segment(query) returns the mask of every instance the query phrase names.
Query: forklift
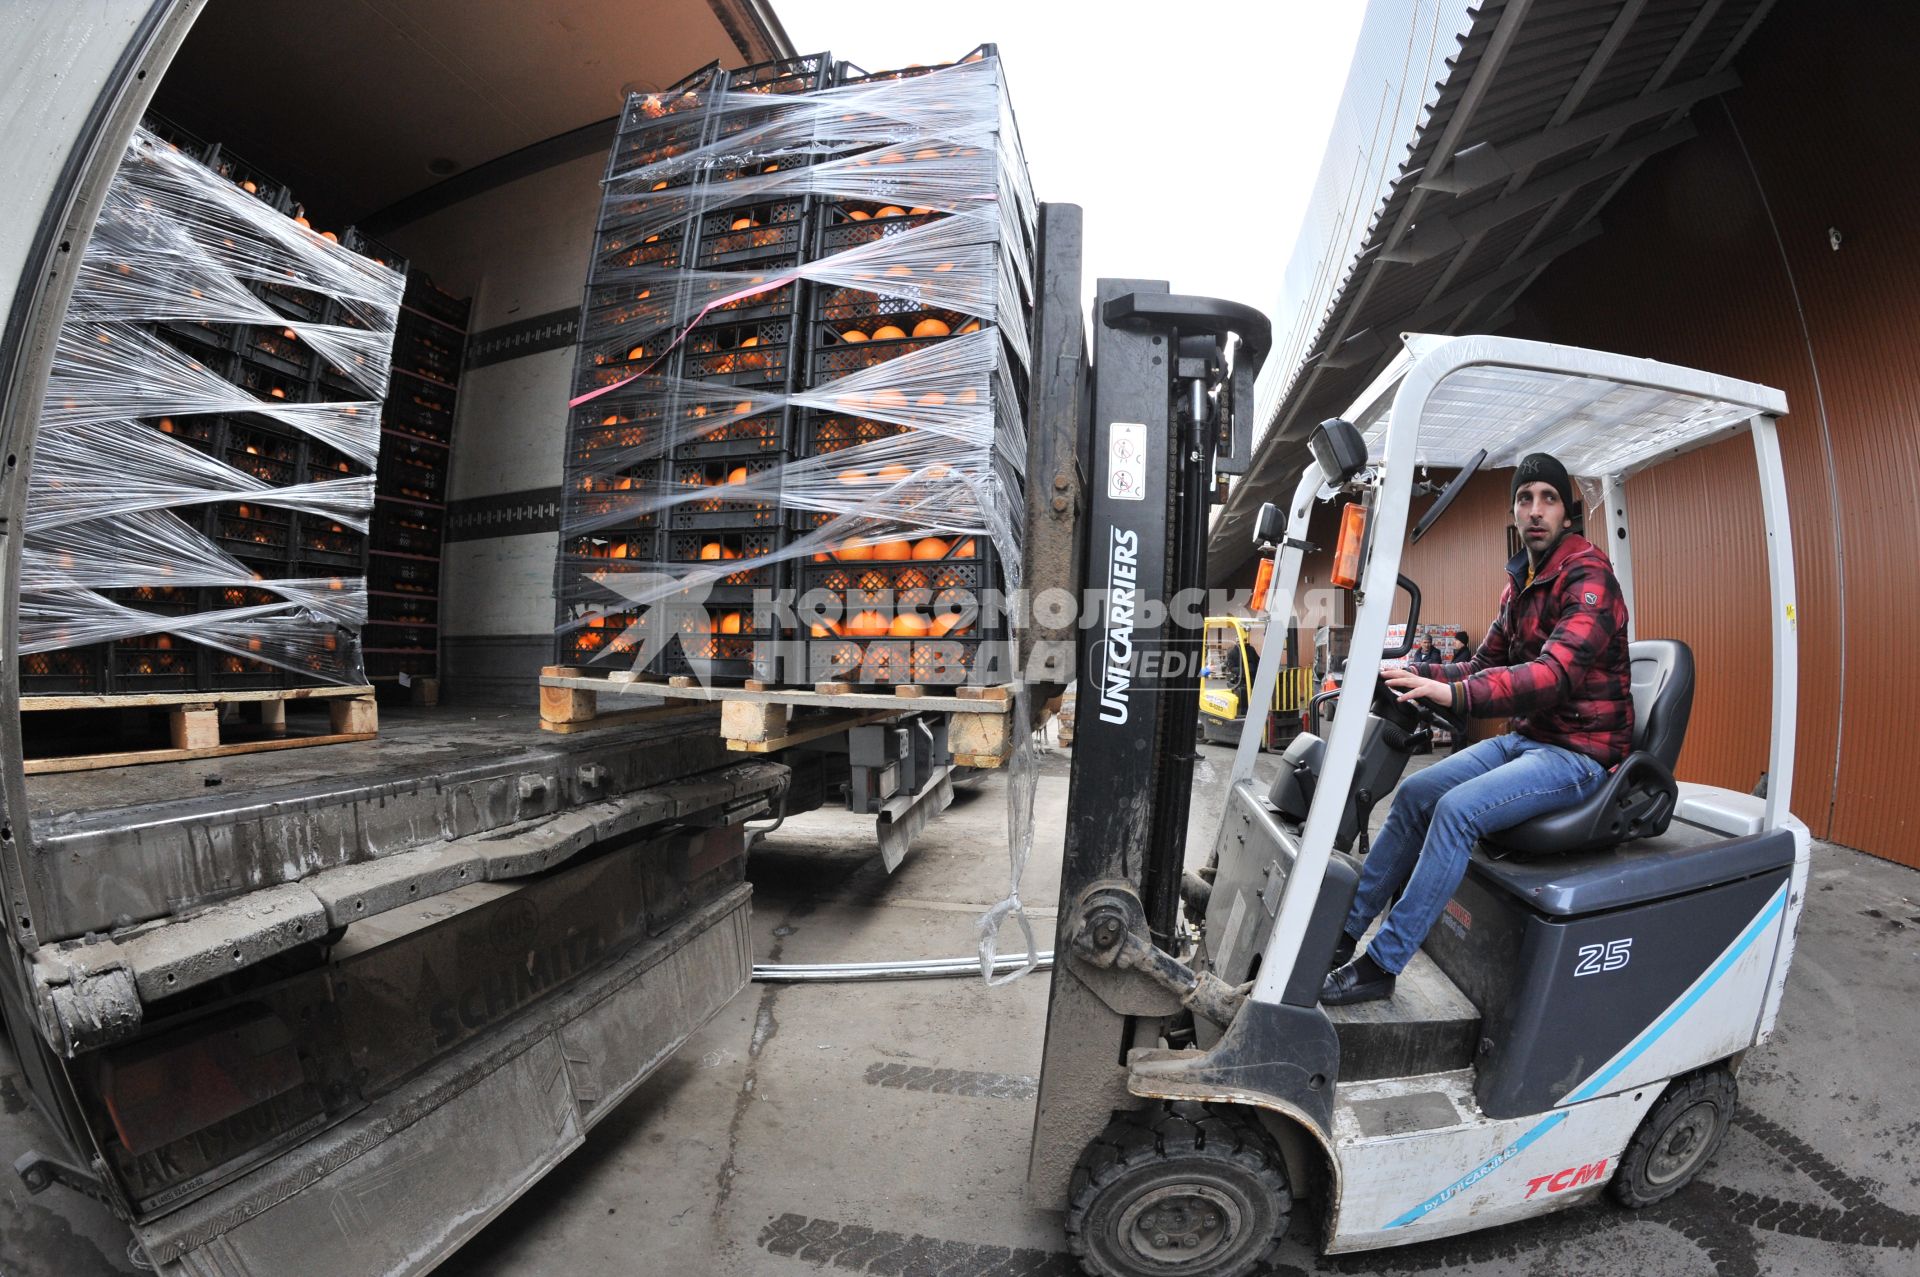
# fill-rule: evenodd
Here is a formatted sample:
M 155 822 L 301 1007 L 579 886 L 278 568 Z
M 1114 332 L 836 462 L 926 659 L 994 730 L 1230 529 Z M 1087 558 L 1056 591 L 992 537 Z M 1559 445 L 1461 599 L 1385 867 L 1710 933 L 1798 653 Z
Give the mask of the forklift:
M 1527 1219 L 1607 1194 L 1632 1209 L 1674 1194 L 1712 1159 L 1735 1109 L 1739 1063 L 1775 1026 L 1806 888 L 1810 833 L 1788 810 L 1794 758 L 1796 641 L 1790 520 L 1775 421 L 1787 408 L 1780 391 L 1698 371 L 1570 347 L 1493 337 L 1405 336 L 1405 348 L 1343 416 L 1313 429 L 1290 501 L 1262 511 L 1254 538 L 1275 563 L 1267 623 L 1281 633 L 1292 615 L 1314 503 L 1347 499 L 1333 575 L 1355 602 L 1352 645 L 1327 731 L 1296 736 L 1269 780 L 1257 774 L 1261 719 L 1244 721 L 1210 856 L 1188 872 L 1186 838 L 1194 767 L 1200 625 L 1157 603 L 1204 581 L 1208 505 L 1216 474 L 1244 473 L 1251 455 L 1252 380 L 1269 345 L 1265 317 L 1230 303 L 1168 295 L 1165 284 L 1101 280 L 1094 313 L 1085 577 L 1110 588 L 1078 654 L 1082 710 L 1070 784 L 1055 961 L 1027 1184 L 1033 1202 L 1063 1212 L 1069 1243 L 1087 1271 L 1105 1277 L 1233 1276 L 1266 1269 L 1298 1204 L 1311 1209 L 1328 1255 L 1409 1244 Z M 1635 749 L 1589 800 L 1485 839 L 1442 917 L 1387 1002 L 1323 1009 L 1317 999 L 1357 883 L 1368 817 L 1434 730 L 1459 728 L 1428 702 L 1398 703 L 1379 680 L 1391 615 L 1406 594 L 1406 635 L 1418 631 L 1419 585 L 1400 571 L 1413 501 L 1432 495 L 1410 536 L 1432 528 L 1478 469 L 1548 450 L 1605 492 L 1605 542 L 1631 609 L 1633 573 L 1626 479 L 1638 470 L 1745 430 L 1755 445 L 1767 539 L 1772 647 L 1770 782 L 1763 797 L 1674 780 L 1695 678 L 1685 643 L 1630 633 Z M 1266 645 L 1248 700 L 1267 703 L 1281 671 L 1282 645 Z M 1416 466 L 1458 470 L 1445 488 L 1416 481 Z
M 1205 663 L 1201 670 L 1199 706 L 1201 739 L 1211 743 L 1237 742 L 1251 707 L 1248 694 L 1265 640 L 1266 628 L 1263 619 L 1230 615 L 1206 617 L 1204 624 Z M 1305 709 L 1312 694 L 1312 669 L 1288 664 L 1282 669 L 1269 702 L 1261 749 L 1282 749 L 1302 728 Z M 1255 591 L 1255 607 L 1261 607 L 1261 591 Z M 1292 646 L 1291 630 L 1285 641 Z

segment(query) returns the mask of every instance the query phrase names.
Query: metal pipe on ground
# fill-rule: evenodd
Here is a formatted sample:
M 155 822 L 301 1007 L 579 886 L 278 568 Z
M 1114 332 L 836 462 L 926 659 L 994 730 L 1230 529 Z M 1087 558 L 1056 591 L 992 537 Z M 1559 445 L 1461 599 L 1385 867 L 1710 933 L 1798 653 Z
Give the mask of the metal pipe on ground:
M 841 982 L 889 980 L 956 978 L 979 974 L 981 964 L 976 956 L 942 959 L 909 960 L 892 962 L 807 964 L 755 964 L 752 970 L 752 981 L 764 983 Z M 1025 955 L 996 957 L 993 965 L 994 975 L 1025 965 Z M 1037 970 L 1049 970 L 1053 963 L 1053 950 L 1038 954 Z

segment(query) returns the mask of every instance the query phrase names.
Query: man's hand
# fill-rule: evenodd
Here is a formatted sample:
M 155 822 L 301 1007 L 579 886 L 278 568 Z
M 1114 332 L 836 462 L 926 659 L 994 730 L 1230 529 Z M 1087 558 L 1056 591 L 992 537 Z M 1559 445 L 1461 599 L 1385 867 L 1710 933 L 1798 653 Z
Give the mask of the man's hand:
M 1382 677 L 1399 702 L 1423 699 L 1431 701 L 1443 708 L 1450 709 L 1452 705 L 1452 687 L 1448 682 L 1425 677 L 1407 667 L 1385 670 Z

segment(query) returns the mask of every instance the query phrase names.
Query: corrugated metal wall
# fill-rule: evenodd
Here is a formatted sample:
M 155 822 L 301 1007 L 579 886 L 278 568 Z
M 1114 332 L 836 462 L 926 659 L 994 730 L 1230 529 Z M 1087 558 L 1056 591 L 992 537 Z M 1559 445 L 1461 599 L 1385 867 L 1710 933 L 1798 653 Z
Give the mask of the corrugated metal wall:
M 1783 423 L 1799 581 L 1801 715 L 1793 808 L 1818 834 L 1920 868 L 1920 786 L 1911 781 L 1920 687 L 1910 675 L 1920 631 L 1920 240 L 1910 212 L 1920 179 L 1911 120 L 1920 117 L 1920 85 L 1901 61 L 1920 41 L 1920 10 L 1880 0 L 1842 6 L 1783 1 L 1736 64 L 1745 87 L 1694 112 L 1700 138 L 1644 168 L 1605 214 L 1606 235 L 1552 267 L 1524 297 L 1512 332 L 1689 364 L 1782 387 L 1794 411 Z M 1752 447 L 1743 437 L 1658 468 L 1631 483 L 1639 633 L 1686 639 L 1701 663 L 1695 709 L 1681 763 L 1682 776 L 1747 790 L 1764 770 L 1770 657 L 1765 618 L 1767 587 Z M 1430 612 L 1492 607 L 1506 476 L 1488 496 L 1453 512 L 1407 561 L 1428 591 Z

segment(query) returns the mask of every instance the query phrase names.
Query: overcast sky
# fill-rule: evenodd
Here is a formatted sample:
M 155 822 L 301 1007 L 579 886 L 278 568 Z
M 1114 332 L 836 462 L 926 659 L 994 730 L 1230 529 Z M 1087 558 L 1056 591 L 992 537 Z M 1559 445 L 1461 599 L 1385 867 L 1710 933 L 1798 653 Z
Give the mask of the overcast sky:
M 799 53 L 826 51 L 871 70 L 952 60 L 983 41 L 998 44 L 1038 199 L 1079 204 L 1084 208 L 1087 294 L 1101 275 L 1167 280 L 1176 292 L 1220 296 L 1258 306 L 1275 319 L 1282 277 L 1304 212 L 1365 9 L 1364 0 L 1189 0 L 1168 6 L 1092 0 L 972 0 L 943 4 L 898 0 L 772 0 Z

